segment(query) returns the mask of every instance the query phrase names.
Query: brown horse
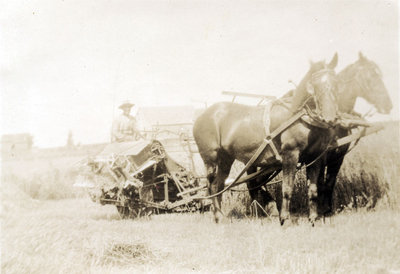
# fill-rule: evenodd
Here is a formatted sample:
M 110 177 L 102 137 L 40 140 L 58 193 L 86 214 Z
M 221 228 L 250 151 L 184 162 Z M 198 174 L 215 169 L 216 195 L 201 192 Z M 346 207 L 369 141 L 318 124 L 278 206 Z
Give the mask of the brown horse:
M 247 163 L 255 153 L 266 137 L 265 121 L 264 117 L 265 107 L 259 106 L 255 107 L 232 103 L 222 102 L 213 105 L 204 111 L 195 122 L 193 130 L 194 137 L 207 170 L 207 178 L 209 182 L 209 190 L 211 195 L 218 193 L 224 188 L 224 183 L 230 172 L 231 167 L 235 159 Z M 326 148 L 333 137 L 334 129 L 317 127 L 298 119 L 285 130 L 277 135 L 273 142 L 281 157 L 281 161 L 275 160 L 271 162 L 271 150 L 267 151 L 257 159 L 253 166 L 266 167 L 273 165 L 277 169 L 282 168 L 283 172 L 282 194 L 283 201 L 280 213 L 281 225 L 289 218 L 289 202 L 292 194 L 297 163 L 301 162 L 308 163 L 316 159 Z M 328 124 L 332 124 L 337 118 L 337 107 L 333 93 L 337 89 L 336 76 L 333 70 L 337 64 L 337 53 L 328 65 L 323 61 L 311 64 L 308 72 L 295 90 L 293 100 L 290 107 L 278 103 L 272 106 L 269 114 L 270 126 L 268 130 L 273 131 L 290 118 L 305 105 L 313 109 L 318 109 L 321 118 Z M 309 190 L 310 220 L 313 222 L 317 216 L 317 186 L 318 173 L 321 161 L 317 160 L 306 170 L 310 184 Z M 213 198 L 215 222 L 218 222 L 222 216 L 221 207 L 221 194 Z M 313 93 L 313 100 L 308 100 L 309 92 Z
M 373 62 L 369 60 L 360 52 L 358 60 L 341 71 L 338 75 L 338 92 L 336 95 L 340 113 L 352 113 L 357 97 L 363 98 L 375 107 L 379 113 L 389 114 L 392 108 L 392 104 L 390 97 L 382 79 L 382 75 L 378 66 Z M 318 181 L 318 211 L 325 216 L 333 214 L 333 190 L 336 182 L 336 178 L 350 145 L 345 145 L 327 153 L 326 158 L 326 164 L 322 165 Z M 335 134 L 340 138 L 347 136 L 350 132 L 348 129 L 338 127 Z M 324 178 L 325 166 L 327 167 L 326 174 L 326 178 Z

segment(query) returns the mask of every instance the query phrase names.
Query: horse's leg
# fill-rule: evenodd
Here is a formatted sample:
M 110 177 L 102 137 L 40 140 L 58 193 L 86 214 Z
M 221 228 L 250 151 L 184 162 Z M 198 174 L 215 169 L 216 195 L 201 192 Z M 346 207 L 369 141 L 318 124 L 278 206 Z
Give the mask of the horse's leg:
M 318 216 L 317 208 L 318 206 L 318 188 L 317 184 L 320 178 L 321 179 L 323 180 L 324 170 L 323 160 L 321 159 L 314 163 L 310 166 L 308 166 L 306 171 L 307 173 L 308 194 L 309 214 L 309 219 L 313 226 Z
M 267 214 L 271 217 L 271 216 L 275 217 L 279 216 L 278 202 L 277 204 L 277 202 L 271 194 L 271 193 L 268 189 L 264 190 L 261 187 L 260 192 L 261 194 L 263 199 L 263 203 L 265 204 L 264 208 Z
M 327 171 L 325 184 L 320 192 L 321 196 L 320 209 L 324 216 L 328 216 L 333 214 L 333 192 L 336 182 L 337 176 L 339 172 L 344 159 L 346 153 L 348 149 L 348 145 L 336 151 L 334 151 L 328 154 L 327 163 Z
M 260 182 L 258 178 L 257 178 L 250 180 L 247 182 L 247 186 L 251 200 L 252 204 L 255 201 L 259 204 L 264 208 L 266 204 L 265 203 L 263 197 L 262 188 L 261 190 Z M 257 171 L 257 167 L 250 167 L 247 172 L 248 175 Z M 263 216 L 263 212 L 260 212 L 260 215 Z
M 327 183 L 326 182 L 325 174 L 325 170 L 327 167 L 326 156 L 325 156 L 323 161 L 320 165 L 320 169 L 319 175 L 317 181 L 317 212 L 319 216 L 324 215 L 325 210 L 326 190 Z
M 251 196 L 251 201 L 257 200 L 259 202 L 257 199 L 258 195 L 258 190 L 259 192 L 260 187 L 258 187 L 258 183 L 259 183 L 257 179 L 252 179 L 247 182 L 247 187 L 249 192 L 250 198 Z M 248 175 L 253 173 L 257 171 L 257 167 L 249 167 L 248 171 L 247 172 Z
M 233 159 L 220 159 L 216 168 L 216 173 L 213 167 L 213 174 L 216 174 L 214 178 L 208 176 L 210 184 L 209 188 L 210 196 L 221 191 L 224 189 L 225 181 L 229 175 L 231 167 L 233 163 Z M 222 194 L 216 197 L 212 198 L 213 206 L 214 218 L 216 223 L 223 219 L 222 209 L 221 211 Z
M 299 150 L 288 150 L 284 149 L 281 154 L 282 158 L 282 170 L 283 174 L 282 187 L 282 203 L 280 213 L 280 221 L 282 226 L 289 218 L 290 216 L 290 202 L 292 195 L 293 190 L 296 171 L 297 164 L 299 159 Z
M 271 174 L 267 174 L 265 177 L 257 178 L 250 180 L 247 182 L 247 186 L 249 193 L 252 202 L 257 201 L 260 205 L 267 213 L 268 214 L 277 216 L 275 212 L 278 212 L 276 202 L 269 191 L 262 188 L 263 182 L 265 183 L 266 178 L 268 178 L 272 173 Z M 249 174 L 253 173 L 257 171 L 257 167 L 250 167 L 247 173 Z M 259 215 L 264 216 L 264 211 L 261 211 Z

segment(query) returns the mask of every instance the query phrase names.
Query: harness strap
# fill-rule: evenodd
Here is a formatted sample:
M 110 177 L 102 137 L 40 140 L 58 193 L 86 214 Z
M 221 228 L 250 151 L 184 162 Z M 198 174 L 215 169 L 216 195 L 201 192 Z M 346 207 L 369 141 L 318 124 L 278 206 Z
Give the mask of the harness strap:
M 266 137 L 267 145 L 269 145 L 270 146 L 274 154 L 276 160 L 281 161 L 282 161 L 282 158 L 279 153 L 273 141 L 270 136 L 268 136 Z
M 323 121 L 315 114 L 313 112 L 306 104 L 302 104 L 301 107 L 302 109 L 306 109 L 306 115 L 303 115 L 301 118 L 302 121 L 308 124 L 316 127 L 323 128 L 327 129 L 332 127 L 332 125 Z M 278 99 L 274 102 L 284 107 L 288 110 L 290 111 L 290 105 L 282 100 Z M 305 103 L 309 102 L 307 101 L 313 98 L 310 96 L 306 99 Z
M 270 113 L 274 102 L 269 102 L 265 107 L 264 111 L 263 120 L 264 127 L 266 136 L 266 138 L 265 138 L 272 150 L 277 161 L 282 161 L 282 159 L 272 139 L 270 135 Z
M 272 101 L 268 103 L 267 104 L 264 108 L 263 119 L 263 123 L 266 136 L 268 136 L 270 133 L 270 113 L 273 105 L 278 99 L 273 101 Z
M 306 114 L 306 110 L 302 109 L 291 117 L 272 132 L 267 138 L 263 140 L 262 144 L 260 146 L 245 166 L 239 173 L 235 179 L 226 187 L 222 190 L 214 194 L 205 197 L 197 198 L 198 199 L 208 199 L 216 197 L 220 195 L 228 190 L 236 184 L 242 176 L 254 163 L 265 150 L 266 150 L 267 146 L 271 144 L 273 139 L 285 130 L 304 115 Z
M 320 118 L 318 114 L 314 113 L 308 106 L 305 106 L 305 107 L 307 111 L 307 115 L 304 116 L 300 119 L 306 123 L 313 126 L 325 129 L 327 129 L 331 128 L 335 126 L 335 123 L 329 123 Z

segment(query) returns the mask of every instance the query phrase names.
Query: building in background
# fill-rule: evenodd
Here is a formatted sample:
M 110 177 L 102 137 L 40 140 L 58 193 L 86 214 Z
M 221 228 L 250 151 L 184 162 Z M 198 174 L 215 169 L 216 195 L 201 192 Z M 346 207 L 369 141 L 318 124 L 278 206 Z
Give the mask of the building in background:
M 32 149 L 33 141 L 33 136 L 27 133 L 22 133 L 20 134 L 8 134 L 2 135 L 1 144 L 1 150 L 2 154 L 7 153 L 15 153 L 28 152 Z

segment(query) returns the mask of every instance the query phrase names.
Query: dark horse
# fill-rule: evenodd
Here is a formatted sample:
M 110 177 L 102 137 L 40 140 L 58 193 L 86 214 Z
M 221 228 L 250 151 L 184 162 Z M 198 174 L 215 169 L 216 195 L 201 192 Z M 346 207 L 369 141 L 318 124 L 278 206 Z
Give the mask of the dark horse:
M 217 193 L 224 189 L 224 183 L 230 172 L 231 167 L 235 159 L 244 163 L 248 162 L 266 138 L 265 120 L 264 116 L 265 106 L 249 106 L 225 102 L 221 102 L 213 105 L 205 110 L 194 123 L 193 134 L 201 156 L 206 166 L 210 195 Z M 277 135 L 273 140 L 282 160 L 271 163 L 271 150 L 267 151 L 257 159 L 253 166 L 265 167 L 274 166 L 278 169 L 282 168 L 283 172 L 282 195 L 283 200 L 280 215 L 281 225 L 289 218 L 289 202 L 292 194 L 296 169 L 298 162 L 308 163 L 316 159 L 326 148 L 333 137 L 334 129 L 317 127 L 298 119 L 282 132 Z M 333 95 L 337 87 L 336 77 L 334 70 L 337 64 L 337 53 L 328 65 L 323 61 L 311 64 L 309 70 L 296 89 L 291 104 L 288 108 L 285 104 L 275 104 L 271 107 L 269 115 L 270 125 L 268 130 L 272 132 L 289 119 L 305 105 L 313 109 L 318 109 L 321 119 L 328 124 L 332 124 L 337 118 L 337 106 Z M 317 216 L 317 182 L 320 166 L 320 161 L 316 161 L 306 169 L 310 185 L 309 189 L 310 219 L 313 222 Z M 219 195 L 213 199 L 215 221 L 218 222 L 222 214 L 220 206 L 222 197 Z M 308 100 L 311 92 L 314 100 Z
M 382 79 L 382 75 L 378 66 L 373 62 L 369 60 L 360 52 L 358 60 L 341 71 L 338 75 L 338 92 L 336 95 L 340 113 L 351 114 L 353 111 L 357 96 L 363 98 L 375 107 L 379 113 L 385 114 L 389 114 L 392 108 L 392 104 L 387 90 Z M 345 155 L 349 149 L 349 145 L 345 145 L 328 152 L 326 156 L 326 162 L 322 167 L 319 175 L 318 184 L 318 204 L 320 214 L 327 216 L 333 214 L 333 190 L 336 182 L 336 178 L 344 159 Z M 347 136 L 350 132 L 348 129 L 338 127 L 335 134 L 340 138 Z M 325 165 L 327 169 L 325 177 Z

